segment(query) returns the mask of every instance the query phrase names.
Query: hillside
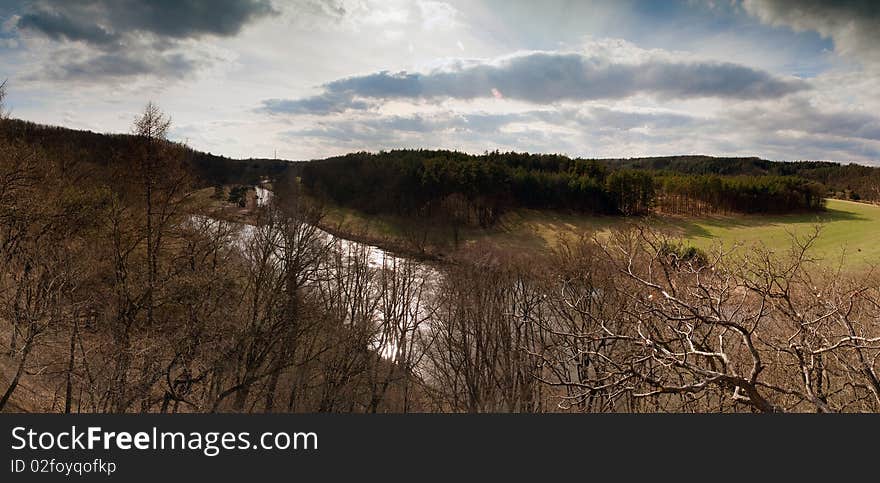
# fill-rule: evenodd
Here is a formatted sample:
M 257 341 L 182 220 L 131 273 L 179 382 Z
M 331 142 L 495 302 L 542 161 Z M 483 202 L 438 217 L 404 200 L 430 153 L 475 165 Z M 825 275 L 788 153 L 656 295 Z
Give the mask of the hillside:
M 0 141 L 10 142 L 36 147 L 52 158 L 62 161 L 90 164 L 98 168 L 123 167 L 132 161 L 133 136 L 129 134 L 108 134 L 43 125 L 16 119 L 8 119 L 0 122 Z M 256 184 L 262 177 L 275 178 L 280 176 L 291 166 L 289 161 L 273 159 L 251 159 L 239 160 L 194 150 L 184 145 L 172 143 L 173 149 L 189 164 L 192 173 L 200 186 L 225 185 L 235 184 L 250 185 Z
M 745 170 L 732 174 L 689 174 L 658 170 L 627 168 L 607 161 L 538 154 L 492 152 L 477 156 L 453 151 L 397 150 L 377 153 L 357 153 L 310 162 L 301 167 L 299 179 L 308 192 L 317 199 L 372 215 L 386 215 L 430 221 L 458 230 L 469 227 L 491 228 L 498 224 L 506 213 L 521 209 L 569 211 L 590 215 L 639 216 L 655 213 L 686 215 L 817 212 L 822 210 L 830 189 L 813 180 L 791 175 L 749 175 Z
M 778 213 L 820 210 L 822 197 L 876 201 L 880 200 L 880 168 L 820 161 L 783 162 L 749 158 L 734 158 L 685 155 L 680 156 L 622 159 L 584 159 L 552 154 L 535 154 L 498 151 L 477 155 L 441 150 L 394 150 L 380 153 L 362 152 L 313 161 L 302 166 L 302 182 L 314 195 L 331 200 L 340 205 L 374 214 L 443 217 L 467 224 L 492 225 L 505 210 L 517 208 L 574 210 L 593 214 L 638 215 L 655 210 L 683 214 L 732 213 Z
M 278 161 L 236 161 L 196 152 L 167 140 L 168 118 L 150 103 L 132 126 L 137 135 L 104 135 L 13 121 L 0 121 L 0 337 L 0 412 L 206 412 L 229 411 L 330 411 L 357 406 L 362 412 L 419 407 L 420 393 L 406 368 L 411 362 L 385 360 L 371 343 L 378 328 L 369 325 L 376 317 L 352 322 L 339 310 L 342 292 L 304 276 L 313 271 L 332 271 L 345 284 L 354 270 L 366 270 L 366 265 L 333 258 L 326 237 L 315 226 L 320 213 L 284 196 L 284 186 L 275 189 L 279 201 L 271 211 L 260 207 L 250 183 L 287 171 Z M 341 359 L 353 369 L 344 375 L 345 385 L 324 377 Z M 279 254 L 279 244 L 293 245 L 297 245 Z M 232 186 L 209 185 L 232 180 Z

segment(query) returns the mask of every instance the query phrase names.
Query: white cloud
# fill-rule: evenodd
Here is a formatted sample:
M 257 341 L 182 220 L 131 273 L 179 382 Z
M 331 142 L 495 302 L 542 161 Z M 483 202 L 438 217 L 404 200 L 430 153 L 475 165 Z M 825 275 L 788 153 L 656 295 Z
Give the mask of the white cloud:
M 457 9 L 451 5 L 443 2 L 428 0 L 419 0 L 416 2 L 422 19 L 422 25 L 426 30 L 445 29 L 451 29 L 460 25 L 458 18 L 459 13 Z
M 316 114 L 366 108 L 378 102 L 393 99 L 440 101 L 451 99 L 505 98 L 535 103 L 579 102 L 598 99 L 620 99 L 643 94 L 663 99 L 713 98 L 752 99 L 774 98 L 809 89 L 809 85 L 800 79 L 775 76 L 763 71 L 736 64 L 722 62 L 679 60 L 671 53 L 655 51 L 643 51 L 624 43 L 620 45 L 625 55 L 619 56 L 606 43 L 582 53 L 558 51 L 523 52 L 491 59 L 450 59 L 442 66 L 426 72 L 396 72 L 382 71 L 364 75 L 347 77 L 324 84 L 322 94 L 283 101 L 275 99 L 265 102 L 263 107 L 267 112 L 303 114 L 313 107 Z

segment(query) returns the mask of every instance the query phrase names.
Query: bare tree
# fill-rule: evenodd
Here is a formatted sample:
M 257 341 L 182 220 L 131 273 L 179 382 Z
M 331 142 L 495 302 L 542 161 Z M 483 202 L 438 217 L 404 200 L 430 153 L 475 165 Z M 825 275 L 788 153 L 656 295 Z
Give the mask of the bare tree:
M 0 400 L 0 410 L 6 405 L 26 374 L 40 343 L 46 336 L 58 331 L 73 318 L 87 297 L 78 289 L 91 276 L 86 248 L 82 241 L 84 234 L 94 228 L 95 215 L 104 197 L 99 192 L 69 198 L 75 186 L 72 180 L 59 171 L 56 164 L 32 149 L 8 144 L 0 150 L 0 220 L 0 264 L 4 270 L 0 281 L 0 307 L 4 321 L 10 321 L 10 340 L 9 351 L 16 363 L 15 373 Z
M 417 262 L 386 255 L 382 256 L 382 265 L 378 271 L 377 288 L 380 300 L 378 307 L 379 313 L 376 329 L 369 347 L 367 377 L 370 393 L 367 411 L 375 413 L 382 407 L 393 407 L 398 411 L 407 412 L 411 406 L 413 381 L 425 354 L 425 349 L 431 345 L 427 339 L 427 325 L 433 315 L 433 309 L 429 302 L 429 296 L 436 273 Z M 398 402 L 395 406 L 385 404 L 390 391 Z
M 458 266 L 447 271 L 437 288 L 436 308 L 429 325 L 432 345 L 427 358 L 427 377 L 432 386 L 438 410 L 478 412 L 533 412 L 542 410 L 541 389 L 535 376 L 537 360 L 529 350 L 538 342 L 531 319 L 538 316 L 541 293 L 535 285 L 536 276 L 518 263 L 490 250 L 476 253 L 473 260 L 462 260 Z
M 169 180 L 172 174 L 164 171 L 169 167 L 162 157 L 164 148 L 167 143 L 167 134 L 172 121 L 153 103 L 149 102 L 139 116 L 135 118 L 132 131 L 140 140 L 140 173 L 142 180 L 145 212 L 145 235 L 148 269 L 148 277 L 146 298 L 147 322 L 152 326 L 153 318 L 156 279 L 158 268 L 158 254 L 161 248 L 162 234 L 162 225 L 166 218 L 167 213 L 156 213 L 156 193 L 160 179 Z M 172 182 L 172 197 L 178 187 Z
M 842 283 L 840 274 L 823 274 L 808 253 L 820 231 L 793 240 L 792 252 L 783 257 L 758 248 L 740 255 L 719 251 L 706 258 L 669 248 L 672 241 L 647 229 L 615 234 L 611 240 L 594 240 L 597 250 L 587 251 L 614 276 L 604 278 L 566 278 L 557 298 L 551 300 L 556 316 L 538 321 L 555 342 L 538 349 L 549 369 L 545 383 L 567 390 L 561 397 L 565 408 L 607 411 L 650 411 L 699 412 L 748 410 L 762 412 L 795 411 L 877 411 L 880 406 L 876 382 L 880 336 L 873 321 L 877 312 L 875 284 L 865 280 Z
M 133 123 L 133 132 L 136 136 L 131 149 L 117 165 L 119 185 L 105 212 L 105 227 L 109 241 L 107 259 L 112 260 L 113 300 L 112 344 L 106 349 L 112 351 L 113 370 L 111 379 L 100 399 L 114 412 L 125 412 L 139 401 L 141 411 L 145 411 L 162 398 L 153 393 L 163 377 L 163 355 L 168 347 L 155 335 L 158 327 L 174 321 L 179 303 L 173 290 L 177 279 L 185 273 L 176 252 L 189 215 L 185 209 L 191 195 L 191 183 L 185 156 L 188 150 L 167 140 L 170 121 L 153 103 L 149 103 Z M 160 305 L 164 310 L 156 312 Z
M 4 80 L 0 85 L 0 121 L 8 117 L 9 113 L 8 109 L 6 105 L 7 89 L 7 84 L 8 80 Z
M 280 242 L 276 247 L 276 256 L 280 259 L 284 275 L 283 292 L 283 303 L 278 348 L 273 355 L 273 366 L 266 390 L 265 411 L 274 411 L 277 387 L 283 369 L 310 359 L 310 339 L 314 332 L 314 318 L 303 315 L 304 309 L 303 292 L 309 284 L 314 283 L 330 249 L 331 243 L 327 236 L 317 227 L 324 213 L 301 196 L 295 184 L 289 183 L 287 190 L 275 196 L 269 210 L 275 212 L 282 227 Z M 292 388 L 288 396 L 288 407 L 291 408 L 295 396 Z

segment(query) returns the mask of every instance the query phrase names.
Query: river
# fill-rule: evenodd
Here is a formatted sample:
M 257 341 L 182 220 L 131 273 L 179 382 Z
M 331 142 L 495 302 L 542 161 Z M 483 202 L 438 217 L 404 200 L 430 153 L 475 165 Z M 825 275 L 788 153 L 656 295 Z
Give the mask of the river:
M 400 270 L 406 266 L 414 278 L 414 283 L 424 288 L 425 299 L 433 293 L 433 288 L 440 279 L 440 274 L 436 267 L 392 254 L 378 247 L 339 237 L 315 226 L 319 233 L 319 238 L 328 249 L 344 257 L 365 257 L 371 270 Z M 237 228 L 235 238 L 230 241 L 243 250 L 254 237 L 259 227 L 252 224 L 229 222 Z M 416 327 L 418 332 L 415 336 L 424 336 L 427 329 L 422 323 L 427 317 L 427 299 L 421 300 L 415 312 L 408 315 L 404 325 Z M 379 334 L 371 345 L 387 359 L 395 359 L 398 355 L 397 345 L 388 334 Z M 255 188 L 256 196 L 257 207 L 267 206 L 272 200 L 272 191 L 258 184 Z M 376 325 L 381 328 L 384 317 L 380 303 L 374 315 Z M 212 223 L 219 220 L 196 215 L 191 219 L 202 221 L 209 219 Z

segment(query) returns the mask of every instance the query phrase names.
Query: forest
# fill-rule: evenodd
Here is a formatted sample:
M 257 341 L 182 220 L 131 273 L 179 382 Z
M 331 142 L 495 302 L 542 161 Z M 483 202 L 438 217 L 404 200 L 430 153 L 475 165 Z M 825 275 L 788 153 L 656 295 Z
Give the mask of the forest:
M 538 209 L 569 210 L 595 214 L 633 216 L 655 211 L 695 215 L 711 213 L 782 213 L 823 210 L 828 189 L 817 181 L 799 176 L 799 171 L 752 174 L 746 165 L 720 170 L 726 164 L 711 157 L 704 170 L 695 163 L 693 169 L 686 170 L 669 163 L 646 164 L 614 162 L 608 160 L 572 159 L 565 156 L 491 152 L 478 156 L 452 151 L 397 150 L 377 153 L 357 153 L 307 163 L 300 167 L 301 182 L 312 194 L 367 213 L 383 213 L 445 219 L 485 227 L 494 225 L 505 211 L 521 207 Z
M 805 179 L 819 183 L 828 189 L 828 196 L 837 198 L 859 200 L 880 201 L 880 171 L 877 167 L 861 165 L 854 163 L 845 164 L 823 161 L 770 161 L 757 158 L 732 158 L 701 156 L 674 156 L 668 157 L 637 158 L 605 161 L 624 168 L 671 172 L 680 174 L 697 175 L 791 176 Z
M 815 265 L 809 248 L 820 232 L 792 240 L 791 251 L 782 254 L 759 249 L 700 253 L 644 226 L 564 242 L 545 257 L 475 245 L 463 249 L 444 264 L 430 265 L 378 253 L 368 246 L 343 242 L 318 230 L 323 210 L 301 189 L 320 190 L 344 203 L 370 204 L 370 209 L 432 210 L 456 193 L 469 203 L 481 222 L 490 223 L 504 205 L 562 206 L 576 198 L 584 209 L 636 215 L 658 202 L 690 212 L 694 200 L 732 210 L 750 210 L 751 203 L 782 202 L 784 209 L 813 208 L 805 197 L 813 189 L 798 178 L 700 175 L 677 177 L 634 168 L 614 170 L 599 162 L 542 156 L 404 151 L 380 155 L 358 154 L 306 165 L 274 176 L 272 203 L 254 208 L 250 223 L 235 223 L 211 216 L 214 208 L 192 193 L 217 181 L 193 163 L 192 151 L 168 140 L 170 119 L 151 103 L 136 118 L 130 135 L 97 140 L 94 145 L 35 142 L 16 120 L 0 122 L 0 411 L 79 413 L 308 412 L 880 412 L 880 284 L 875 273 L 844 275 Z
M 3 123 L 1 134 L 6 141 L 13 140 L 18 143 L 38 146 L 48 156 L 73 162 L 85 162 L 98 168 L 112 170 L 129 164 L 133 158 L 132 149 L 134 136 L 130 134 L 107 134 L 43 125 L 17 119 L 6 119 Z M 238 160 L 194 150 L 182 143 L 169 143 L 170 149 L 179 150 L 178 155 L 184 159 L 198 186 L 237 184 L 256 184 L 262 177 L 278 177 L 289 168 L 291 162 L 269 159 L 256 159 Z

